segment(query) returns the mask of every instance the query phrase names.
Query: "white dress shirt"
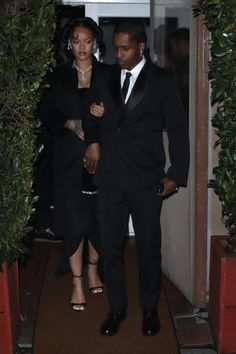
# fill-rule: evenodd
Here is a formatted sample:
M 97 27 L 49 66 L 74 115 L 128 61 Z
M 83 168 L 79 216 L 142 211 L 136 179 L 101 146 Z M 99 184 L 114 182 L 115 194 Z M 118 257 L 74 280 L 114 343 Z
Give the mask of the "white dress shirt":
M 126 76 L 126 72 L 130 72 L 132 75 L 130 78 L 130 82 L 127 94 L 125 99 L 125 103 L 127 102 L 132 90 L 135 83 L 139 75 L 139 74 L 143 67 L 146 62 L 146 60 L 143 55 L 143 57 L 142 59 L 132 70 L 122 69 L 121 72 L 121 87 L 122 87 Z

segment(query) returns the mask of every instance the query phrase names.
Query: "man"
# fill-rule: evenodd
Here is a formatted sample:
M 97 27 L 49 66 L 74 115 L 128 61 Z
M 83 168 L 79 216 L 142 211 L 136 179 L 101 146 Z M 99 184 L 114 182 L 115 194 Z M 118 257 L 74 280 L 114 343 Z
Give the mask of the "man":
M 103 113 L 102 118 L 92 118 L 101 122 L 100 132 L 101 154 L 94 180 L 99 186 L 100 217 L 104 267 L 104 273 L 110 311 L 100 330 L 100 334 L 110 336 L 118 332 L 121 322 L 126 319 L 127 298 L 123 259 L 123 251 L 127 222 L 127 213 L 131 212 L 135 233 L 139 266 L 139 286 L 140 304 L 143 310 L 142 333 L 146 336 L 155 335 L 161 329 L 156 308 L 158 303 L 161 289 L 161 244 L 160 215 L 162 199 L 176 192 L 179 186 L 186 186 L 189 161 L 189 152 L 187 122 L 177 85 L 170 74 L 165 72 L 146 59 L 143 54 L 145 49 L 146 35 L 143 25 L 136 21 L 126 21 L 117 26 L 114 33 L 113 42 L 118 64 L 112 71 L 111 77 L 105 83 L 105 78 L 98 79 L 98 95 L 97 104 L 92 104 L 91 111 L 96 117 Z M 98 161 L 100 147 L 96 138 L 96 130 L 88 129 L 87 136 L 89 141 L 93 142 L 89 147 L 85 156 L 86 166 L 90 172 L 94 172 Z M 164 126 L 167 131 L 169 139 L 169 150 L 171 165 L 167 172 L 164 171 L 165 159 L 162 136 Z M 125 79 L 127 70 L 131 74 L 129 86 L 126 94 L 122 92 L 127 83 Z

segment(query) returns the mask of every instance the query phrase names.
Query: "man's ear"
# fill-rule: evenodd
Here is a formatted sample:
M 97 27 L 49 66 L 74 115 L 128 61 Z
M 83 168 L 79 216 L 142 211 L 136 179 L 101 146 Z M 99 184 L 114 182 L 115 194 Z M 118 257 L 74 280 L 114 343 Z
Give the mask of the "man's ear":
M 146 43 L 142 42 L 140 43 L 139 43 L 140 57 L 142 56 L 145 48 L 145 44 Z
M 145 48 L 145 44 L 146 43 L 143 42 L 139 43 L 140 52 L 141 50 L 143 52 Z

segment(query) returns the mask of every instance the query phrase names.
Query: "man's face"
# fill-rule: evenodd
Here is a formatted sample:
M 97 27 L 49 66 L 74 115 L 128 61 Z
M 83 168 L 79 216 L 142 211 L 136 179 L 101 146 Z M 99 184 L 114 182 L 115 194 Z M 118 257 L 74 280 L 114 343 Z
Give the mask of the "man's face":
M 120 32 L 114 34 L 113 43 L 114 48 L 117 61 L 119 65 L 122 69 L 132 70 L 139 62 L 141 59 L 142 53 L 145 47 L 145 43 L 138 43 L 127 33 Z

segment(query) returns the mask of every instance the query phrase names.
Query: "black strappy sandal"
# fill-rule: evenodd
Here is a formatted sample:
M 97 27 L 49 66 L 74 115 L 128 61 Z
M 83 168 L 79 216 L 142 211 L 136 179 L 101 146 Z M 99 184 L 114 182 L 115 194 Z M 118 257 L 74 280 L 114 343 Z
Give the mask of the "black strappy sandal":
M 86 303 L 85 302 L 81 303 L 75 303 L 71 302 L 72 309 L 81 313 L 84 312 L 86 307 Z M 73 278 L 79 278 L 81 282 L 81 285 L 83 285 L 83 280 L 84 282 L 83 275 L 78 275 L 72 274 Z
M 101 294 L 103 291 L 103 285 L 98 285 L 100 286 L 89 287 L 89 291 L 93 294 Z M 94 262 L 88 261 L 88 267 L 89 265 L 93 266 L 97 266 L 98 262 Z

